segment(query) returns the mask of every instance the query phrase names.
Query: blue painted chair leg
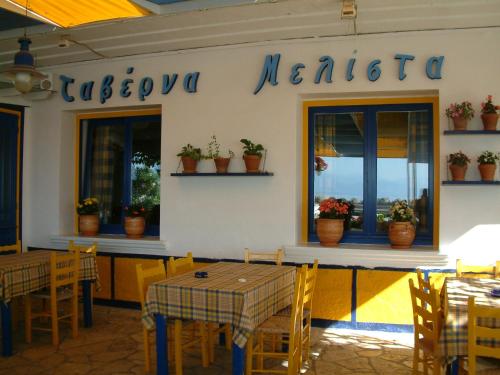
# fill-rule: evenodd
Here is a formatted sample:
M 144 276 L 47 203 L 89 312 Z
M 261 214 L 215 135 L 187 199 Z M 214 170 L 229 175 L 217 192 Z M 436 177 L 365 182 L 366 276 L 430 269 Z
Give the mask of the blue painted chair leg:
M 226 341 L 225 333 L 223 332 L 222 331 L 219 335 L 219 345 L 224 346 Z M 220 328 L 223 325 L 219 325 Z
M 84 312 L 84 327 L 88 328 L 92 326 L 93 322 L 92 321 L 92 311 L 91 280 L 83 280 L 82 283 L 83 300 Z
M 167 348 L 168 343 L 167 334 L 167 321 L 165 316 L 159 314 L 155 316 L 156 322 L 156 339 L 157 361 L 157 375 L 168 375 L 168 353 Z
M 4 302 L 0 302 L 1 315 L 2 335 L 2 355 L 5 357 L 12 355 L 12 322 L 11 309 L 10 304 Z
M 232 349 L 232 375 L 242 375 L 244 374 L 245 362 L 245 349 L 240 348 L 240 347 L 233 342 Z
M 452 361 L 451 366 L 451 375 L 458 375 L 459 371 L 459 362 L 458 358 L 456 358 Z

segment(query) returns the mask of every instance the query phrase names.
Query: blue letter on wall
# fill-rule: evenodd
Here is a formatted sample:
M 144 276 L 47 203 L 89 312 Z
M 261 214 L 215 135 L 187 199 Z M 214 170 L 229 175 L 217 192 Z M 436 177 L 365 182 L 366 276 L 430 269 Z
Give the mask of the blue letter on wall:
M 332 82 L 332 76 L 334 65 L 334 60 L 329 56 L 323 56 L 318 60 L 322 63 L 321 64 L 317 71 L 314 82 L 315 84 L 319 84 L 321 80 L 322 75 L 326 70 L 326 73 L 325 82 L 330 83 Z
M 399 67 L 399 80 L 404 80 L 406 77 L 407 76 L 405 72 L 404 73 L 405 63 L 408 59 L 410 61 L 414 60 L 415 56 L 411 55 L 401 54 L 396 54 L 395 57 L 395 59 L 400 60 Z
M 274 55 L 268 55 L 266 56 L 264 64 L 258 84 L 254 92 L 254 95 L 258 93 L 262 88 L 266 80 L 272 85 L 274 86 L 278 84 L 277 77 L 278 66 L 280 60 L 281 54 L 276 54 Z
M 68 94 L 68 86 L 69 84 L 73 84 L 75 80 L 73 78 L 62 75 L 60 75 L 60 78 L 62 82 L 61 93 L 61 94 L 63 98 L 66 102 L 72 102 L 74 101 L 74 97 Z
M 426 73 L 428 77 L 429 78 L 434 80 L 435 79 L 441 79 L 441 73 L 442 65 L 444 60 L 444 56 L 434 56 L 430 58 L 429 58 L 426 65 Z
M 291 74 L 289 79 L 292 84 L 296 85 L 301 83 L 303 79 L 304 78 L 300 77 L 300 73 L 299 69 L 301 69 L 305 68 L 305 65 L 301 63 L 298 63 L 294 65 L 291 70 Z
M 381 70 L 379 66 L 378 65 L 382 62 L 378 59 L 371 61 L 369 65 L 368 64 L 367 73 L 368 79 L 373 82 L 374 81 L 378 80 L 381 74 Z

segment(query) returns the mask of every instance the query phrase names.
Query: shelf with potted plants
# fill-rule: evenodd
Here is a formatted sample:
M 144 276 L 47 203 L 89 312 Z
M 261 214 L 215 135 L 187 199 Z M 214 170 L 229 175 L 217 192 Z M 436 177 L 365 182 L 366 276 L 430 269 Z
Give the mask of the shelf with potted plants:
M 442 185 L 500 185 L 500 181 L 495 180 L 496 165 L 500 159 L 498 153 L 496 154 L 490 151 L 484 151 L 477 159 L 479 171 L 481 176 L 481 180 L 465 180 L 465 176 L 467 171 L 468 165 L 471 161 L 469 157 L 460 151 L 459 152 L 453 153 L 448 156 L 447 161 L 449 165 L 449 170 L 451 173 L 452 180 L 442 181 Z
M 443 135 L 492 135 L 496 134 L 500 135 L 500 130 L 497 130 L 497 125 L 498 117 L 497 111 L 500 107 L 493 104 L 491 95 L 488 95 L 485 102 L 481 102 L 481 118 L 483 125 L 483 130 L 467 130 L 467 122 L 474 116 L 474 110 L 470 102 L 454 103 L 449 106 L 446 110 L 447 117 L 451 119 L 454 125 L 454 130 L 445 130 Z
M 183 147 L 181 151 L 177 156 L 180 156 L 183 167 L 183 171 L 180 173 L 176 172 L 169 175 L 179 177 L 195 177 L 250 176 L 260 176 L 265 177 L 274 175 L 274 173 L 266 171 L 264 168 L 260 169 L 260 165 L 265 165 L 266 151 L 261 144 L 256 144 L 247 139 L 241 139 L 240 141 L 243 145 L 244 152 L 243 157 L 246 167 L 246 172 L 227 172 L 231 159 L 236 155 L 229 149 L 227 155 L 223 154 L 220 150 L 220 144 L 218 143 L 215 135 L 213 135 L 211 140 L 208 145 L 207 155 L 203 155 L 200 148 L 195 148 L 189 144 Z M 214 160 L 216 172 L 197 172 L 197 162 L 203 159 Z

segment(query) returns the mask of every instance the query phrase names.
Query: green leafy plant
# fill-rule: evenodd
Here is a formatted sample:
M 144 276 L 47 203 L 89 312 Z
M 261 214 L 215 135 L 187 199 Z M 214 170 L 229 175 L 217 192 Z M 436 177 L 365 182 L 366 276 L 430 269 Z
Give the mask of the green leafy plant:
M 413 209 L 409 206 L 407 200 L 396 200 L 392 205 L 389 211 L 391 220 L 399 222 L 405 222 L 414 221 L 415 217 Z
M 79 203 L 77 207 L 77 213 L 80 215 L 94 215 L 99 213 L 99 206 L 97 198 L 86 198 L 79 202 Z
M 222 155 L 220 152 L 220 144 L 218 143 L 215 135 L 212 135 L 211 139 L 212 139 L 208 144 L 207 150 L 207 154 L 204 158 L 208 159 L 224 158 L 227 156 Z M 232 152 L 229 148 L 228 150 L 228 156 L 226 157 L 232 158 L 236 155 Z
M 482 154 L 478 157 L 477 162 L 480 164 L 496 164 L 496 163 L 499 159 L 499 155 L 494 153 L 490 151 L 485 151 L 481 153 Z
M 471 103 L 467 101 L 465 101 L 461 103 L 452 103 L 446 110 L 446 114 L 448 118 L 464 118 L 468 120 L 469 120 L 474 117 L 474 113 L 475 113 Z
M 144 217 L 147 213 L 147 211 L 143 204 L 138 203 L 134 203 L 124 207 L 124 210 L 125 216 L 130 217 Z
M 189 157 L 193 159 L 194 160 L 198 160 L 202 159 L 203 156 L 200 148 L 194 148 L 191 144 L 187 144 L 187 145 L 182 147 L 181 152 L 178 153 L 177 156 L 182 157 Z
M 481 112 L 484 114 L 496 114 L 497 109 L 500 109 L 500 106 L 495 106 L 492 101 L 492 95 L 488 95 L 487 98 L 486 102 L 482 102 L 481 105 Z
M 458 166 L 466 166 L 471 161 L 468 156 L 463 153 L 460 151 L 456 153 L 449 154 L 448 159 L 448 163 Z
M 260 144 L 255 144 L 251 141 L 247 139 L 241 139 L 240 142 L 244 144 L 243 148 L 244 152 L 244 155 L 255 155 L 261 157 L 264 150 L 263 146 Z

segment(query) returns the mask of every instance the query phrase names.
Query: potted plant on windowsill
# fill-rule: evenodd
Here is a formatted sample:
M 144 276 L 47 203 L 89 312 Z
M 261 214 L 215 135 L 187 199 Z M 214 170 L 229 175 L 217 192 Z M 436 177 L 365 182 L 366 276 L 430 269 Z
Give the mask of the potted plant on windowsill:
M 124 229 L 126 234 L 128 238 L 137 239 L 143 237 L 145 229 L 145 216 L 147 212 L 144 206 L 141 204 L 136 203 L 124 207 L 125 216 L 124 223 Z
M 474 117 L 474 110 L 471 103 L 467 101 L 460 103 L 453 103 L 446 109 L 446 113 L 447 117 L 452 119 L 454 126 L 454 130 L 466 130 L 468 121 Z
M 322 246 L 337 247 L 343 235 L 344 229 L 344 223 L 346 219 L 349 220 L 352 213 L 353 205 L 345 199 L 336 199 L 331 197 L 321 201 L 319 205 L 319 217 L 316 221 L 316 228 L 319 239 Z
M 183 146 L 181 150 L 177 155 L 182 158 L 181 159 L 183 166 L 183 173 L 197 173 L 196 167 L 198 162 L 203 156 L 200 148 L 195 148 L 190 144 L 186 144 L 188 145 Z
M 389 224 L 388 234 L 392 249 L 407 249 L 411 246 L 415 238 L 415 227 L 413 223 L 415 219 L 413 208 L 410 208 L 406 200 L 396 200 L 390 208 L 390 215 L 391 221 Z
M 456 153 L 449 154 L 448 159 L 449 167 L 452 177 L 452 181 L 464 181 L 466 172 L 467 171 L 468 163 L 470 163 L 470 160 L 467 155 L 466 155 L 460 151 Z
M 229 165 L 231 160 L 234 156 L 234 153 L 230 150 L 228 150 L 227 157 L 223 155 L 220 151 L 220 144 L 218 143 L 215 135 L 213 135 L 211 140 L 208 145 L 207 153 L 206 158 L 209 159 L 213 159 L 215 164 L 217 173 L 227 173 Z
M 497 161 L 499 160 L 499 156 L 490 151 L 485 151 L 478 157 L 477 161 L 479 164 L 478 166 L 480 173 L 482 181 L 493 181 L 495 176 L 496 166 Z
M 260 172 L 259 168 L 262 156 L 262 152 L 264 149 L 261 144 L 255 144 L 251 141 L 247 139 L 241 139 L 240 142 L 244 144 L 243 148 L 244 152 L 243 158 L 245 163 L 247 173 L 256 173 Z
M 82 236 L 94 236 L 98 234 L 99 228 L 99 209 L 98 200 L 95 198 L 85 198 L 84 200 L 79 202 L 77 208 L 77 212 L 79 216 L 79 230 Z
M 483 124 L 484 130 L 496 130 L 497 123 L 498 119 L 497 109 L 500 109 L 500 106 L 495 106 L 492 102 L 492 95 L 487 95 L 487 101 L 481 103 L 481 110 L 482 114 L 481 117 Z

